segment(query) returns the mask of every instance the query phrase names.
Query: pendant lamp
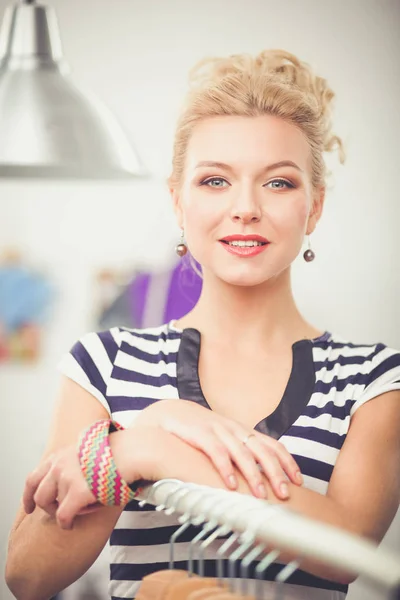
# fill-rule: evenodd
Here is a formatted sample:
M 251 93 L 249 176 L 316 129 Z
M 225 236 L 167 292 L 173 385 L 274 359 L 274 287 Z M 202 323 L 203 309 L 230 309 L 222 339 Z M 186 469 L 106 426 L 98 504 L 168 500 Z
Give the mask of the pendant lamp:
M 125 179 L 145 175 L 137 154 L 111 113 L 93 96 L 75 85 L 69 75 L 69 70 L 63 56 L 56 15 L 52 7 L 26 0 L 6 8 L 0 32 L 0 178 Z

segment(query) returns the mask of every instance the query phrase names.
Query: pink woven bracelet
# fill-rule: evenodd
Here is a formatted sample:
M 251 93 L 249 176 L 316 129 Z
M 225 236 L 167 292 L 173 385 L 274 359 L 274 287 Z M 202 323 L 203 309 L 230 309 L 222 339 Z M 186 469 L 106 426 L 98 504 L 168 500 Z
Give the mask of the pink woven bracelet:
M 109 435 L 114 432 L 125 429 L 116 422 L 109 419 L 104 419 L 95 422 L 86 429 L 82 434 L 79 442 L 78 451 L 79 460 L 82 472 L 92 493 L 101 504 L 109 506 L 122 506 L 138 496 L 142 488 L 130 487 L 120 475 L 113 458 L 109 441 Z

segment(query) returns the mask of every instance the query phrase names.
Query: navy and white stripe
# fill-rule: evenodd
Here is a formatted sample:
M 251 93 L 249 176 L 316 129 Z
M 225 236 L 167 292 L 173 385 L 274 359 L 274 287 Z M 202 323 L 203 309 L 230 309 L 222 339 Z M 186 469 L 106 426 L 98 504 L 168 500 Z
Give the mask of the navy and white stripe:
M 400 388 L 400 353 L 381 344 L 353 344 L 327 332 L 315 340 L 297 342 L 292 349 L 303 362 L 300 372 L 293 369 L 287 390 L 291 389 L 298 392 L 285 394 L 281 403 L 287 403 L 290 410 L 282 411 L 293 416 L 293 422 L 286 423 L 274 415 L 274 428 L 278 422 L 276 435 L 298 462 L 304 477 L 304 485 L 322 494 L 326 493 L 331 475 L 341 448 L 346 438 L 352 416 L 360 406 L 380 394 Z M 178 331 L 171 323 L 157 328 L 135 330 L 121 327 L 98 333 L 88 333 L 79 340 L 59 364 L 59 370 L 78 383 L 97 398 L 113 418 L 125 426 L 129 426 L 141 410 L 158 400 L 183 398 L 207 405 L 193 366 L 196 362 L 196 330 Z M 142 578 L 149 573 L 168 566 L 168 541 L 178 525 L 176 518 L 162 514 L 149 507 L 140 508 L 134 500 L 125 508 L 110 538 L 111 563 L 110 576 L 110 595 L 116 599 L 134 599 Z M 338 600 L 344 597 L 346 588 L 298 571 L 289 581 L 298 591 L 292 598 L 314 597 L 312 588 L 320 588 L 323 599 Z M 176 545 L 176 568 L 187 568 L 188 545 L 195 532 L 193 527 L 185 533 Z M 215 552 L 223 540 L 218 539 L 208 548 L 205 562 L 207 574 L 215 574 Z M 268 432 L 272 422 L 267 418 L 260 424 L 260 431 Z M 272 579 L 278 566 L 274 564 L 266 574 L 266 579 Z M 300 401 L 297 408 L 288 404 Z M 194 360 L 185 374 L 185 366 Z M 304 384 L 307 370 L 308 383 Z

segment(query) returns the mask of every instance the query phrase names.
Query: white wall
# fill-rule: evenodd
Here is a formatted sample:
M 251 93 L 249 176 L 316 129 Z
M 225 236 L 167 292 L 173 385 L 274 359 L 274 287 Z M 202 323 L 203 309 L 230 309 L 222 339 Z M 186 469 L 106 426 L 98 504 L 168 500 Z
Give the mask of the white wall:
M 45 342 L 43 361 L 36 367 L 0 367 L 0 393 L 3 419 L 0 466 L 1 482 L 0 565 L 3 570 L 7 534 L 16 509 L 26 473 L 35 465 L 42 451 L 58 382 L 55 363 L 82 332 L 92 329 L 93 277 L 97 267 L 135 264 L 168 265 L 178 233 L 162 180 L 169 172 L 174 122 L 185 87 L 186 73 L 196 60 L 208 55 L 259 51 L 266 47 L 282 47 L 312 63 L 330 82 L 337 93 L 336 128 L 347 144 L 348 159 L 346 167 L 335 169 L 334 187 L 328 195 L 326 212 L 312 241 L 318 259 L 311 265 L 299 260 L 294 269 L 295 294 L 303 311 L 315 325 L 344 335 L 356 341 L 382 341 L 400 349 L 400 319 L 397 301 L 400 294 L 398 226 L 400 219 L 400 204 L 398 198 L 398 160 L 400 76 L 400 5 L 398 0 L 280 0 L 202 0 L 140 1 L 134 0 L 55 0 L 66 55 L 77 79 L 98 94 L 119 117 L 135 141 L 143 159 L 157 180 L 151 183 L 97 185 L 76 183 L 0 182 L 0 251 L 12 243 L 21 246 L 33 263 L 42 265 L 58 285 L 58 298 Z M 385 542 L 400 551 L 399 525 L 395 524 Z M 352 597 L 375 600 L 380 597 L 356 585 Z M 12 596 L 0 582 L 0 598 L 7 600 Z M 0 0 L 1 14 L 8 3 Z

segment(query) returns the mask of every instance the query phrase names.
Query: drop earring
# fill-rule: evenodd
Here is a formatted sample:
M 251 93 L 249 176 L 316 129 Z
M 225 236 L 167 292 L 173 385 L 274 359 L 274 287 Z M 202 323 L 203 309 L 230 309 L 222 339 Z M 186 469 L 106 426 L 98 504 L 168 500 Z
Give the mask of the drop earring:
M 308 235 L 308 249 L 304 252 L 303 257 L 306 262 L 312 262 L 315 258 L 315 254 L 310 245 L 310 238 Z
M 184 241 L 184 231 L 182 228 L 181 233 L 181 238 L 179 243 L 176 247 L 175 250 L 178 256 L 183 257 L 187 252 L 187 247 Z

